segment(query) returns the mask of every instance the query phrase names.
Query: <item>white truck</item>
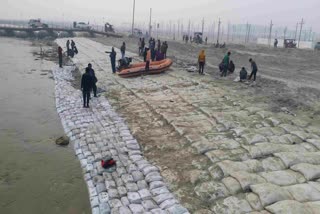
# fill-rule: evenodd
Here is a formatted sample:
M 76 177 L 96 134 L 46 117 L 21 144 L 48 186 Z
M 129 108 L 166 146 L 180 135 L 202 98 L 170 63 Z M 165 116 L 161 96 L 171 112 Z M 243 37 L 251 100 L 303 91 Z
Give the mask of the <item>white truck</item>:
M 79 23 L 75 22 L 74 21 L 73 26 L 74 28 L 87 30 L 91 30 L 92 28 L 90 25 L 83 22 L 77 22 Z
M 31 19 L 30 21 L 29 19 L 28 26 L 31 28 L 48 28 L 48 25 L 43 23 L 42 23 L 40 19 Z

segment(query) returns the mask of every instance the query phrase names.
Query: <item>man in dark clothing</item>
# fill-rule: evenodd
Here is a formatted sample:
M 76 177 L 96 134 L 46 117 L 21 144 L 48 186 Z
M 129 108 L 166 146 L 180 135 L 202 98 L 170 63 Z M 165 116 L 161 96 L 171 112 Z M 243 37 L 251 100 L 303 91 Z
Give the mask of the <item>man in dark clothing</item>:
M 75 44 L 75 43 L 72 39 L 71 41 L 71 49 L 74 50 Z
M 166 40 L 164 43 L 164 53 L 163 51 L 164 57 L 166 60 L 167 56 L 168 45 Z
M 186 36 L 185 39 L 186 43 L 188 43 L 189 37 L 190 36 Z
M 240 72 L 240 82 L 245 81 L 247 78 L 247 72 L 245 68 L 243 66 Z
M 69 56 L 70 48 L 70 41 L 68 39 L 66 43 L 67 51 L 67 56 Z
M 94 97 L 97 97 L 97 88 L 96 84 L 97 82 L 97 78 L 96 78 L 94 69 L 92 69 L 92 65 L 89 63 L 87 68 L 86 67 L 86 71 L 88 69 L 89 70 L 89 74 L 92 78 L 93 82 L 92 87 L 94 95 Z
M 160 51 L 161 49 L 161 43 L 160 39 L 158 39 L 157 44 L 157 51 Z
M 253 59 L 249 59 L 249 61 L 251 64 L 252 71 L 249 77 L 249 79 L 250 81 L 253 75 L 254 77 L 254 81 L 256 81 L 256 76 L 258 69 L 258 68 L 255 61 Z
M 112 51 L 111 52 L 107 52 L 105 53 L 110 53 L 110 55 L 109 55 L 112 67 L 112 71 L 114 75 L 116 72 L 116 53 L 114 49 L 114 47 L 112 47 Z
M 63 50 L 59 45 L 58 50 L 59 63 L 59 67 L 62 68 L 62 56 L 63 58 L 62 54 Z
M 126 45 L 124 41 L 120 49 L 121 53 L 121 56 L 123 60 L 125 57 Z
M 228 69 L 230 73 L 233 73 L 235 70 L 235 66 L 232 60 L 231 59 Z
M 93 87 L 93 81 L 94 83 L 92 76 L 90 74 L 90 70 L 87 66 L 85 74 L 82 75 L 81 84 L 81 89 L 83 93 L 83 107 L 85 108 L 89 108 L 90 93 Z
M 221 77 L 226 77 L 227 75 L 227 73 L 229 65 L 230 57 L 231 53 L 229 51 L 225 56 L 223 60 L 223 66 L 224 64 L 223 71 L 221 74 Z
M 141 45 L 141 51 L 140 55 L 143 55 L 145 46 L 145 40 L 146 39 L 142 38 Z
M 278 42 L 277 38 L 276 40 L 275 38 L 274 44 L 274 48 L 277 48 Z

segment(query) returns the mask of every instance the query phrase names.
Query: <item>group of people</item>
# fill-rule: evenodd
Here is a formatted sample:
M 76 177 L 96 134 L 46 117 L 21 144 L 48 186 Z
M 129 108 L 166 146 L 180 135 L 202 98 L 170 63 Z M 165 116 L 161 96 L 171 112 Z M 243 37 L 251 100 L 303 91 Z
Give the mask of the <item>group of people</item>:
M 89 104 L 91 97 L 91 91 L 93 91 L 94 97 L 97 97 L 97 88 L 96 84 L 98 80 L 96 76 L 95 77 L 95 72 L 90 63 L 89 62 L 88 67 L 85 68 L 85 72 L 82 76 L 81 83 L 81 88 L 83 95 L 83 107 L 85 108 L 89 108 Z
M 149 47 L 146 47 L 145 40 L 144 38 L 140 38 L 138 44 L 139 52 L 139 56 L 143 56 L 144 60 L 144 62 L 147 62 L 148 60 L 148 51 L 150 51 L 150 60 L 155 61 L 160 61 L 164 59 L 166 59 L 168 47 L 168 43 L 165 41 L 161 43 L 161 41 L 159 38 L 156 43 L 156 39 L 151 37 L 149 40 Z
M 231 52 L 228 52 L 224 57 L 222 61 L 219 65 L 219 69 L 221 73 L 221 77 L 226 77 L 229 70 L 229 73 L 234 73 L 235 69 L 235 65 L 231 59 L 230 61 Z M 243 82 L 241 81 L 251 80 L 253 76 L 253 81 L 256 81 L 256 76 L 258 71 L 258 67 L 255 61 L 251 58 L 249 60 L 251 67 L 252 70 L 250 75 L 248 79 L 247 77 L 248 73 L 245 68 L 243 66 L 240 72 L 240 81 Z M 199 74 L 202 75 L 204 74 L 204 68 L 206 61 L 206 57 L 205 50 L 201 50 L 198 56 L 198 62 L 199 70 Z
M 67 40 L 66 44 L 67 50 L 67 56 L 69 56 L 73 58 L 74 56 L 74 55 L 78 54 L 78 50 L 74 41 L 72 39 L 70 43 L 70 40 Z M 71 48 L 70 46 L 71 44 Z

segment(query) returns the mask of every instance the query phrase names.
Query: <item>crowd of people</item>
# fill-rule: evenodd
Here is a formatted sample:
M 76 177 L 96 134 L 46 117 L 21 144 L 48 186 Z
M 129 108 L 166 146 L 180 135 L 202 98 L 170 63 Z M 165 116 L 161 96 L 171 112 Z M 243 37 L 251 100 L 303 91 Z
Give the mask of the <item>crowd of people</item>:
M 153 61 L 158 61 L 166 59 L 167 55 L 168 45 L 167 41 L 161 42 L 160 38 L 156 41 L 154 38 L 150 38 L 148 42 L 148 46 L 146 47 L 145 38 L 140 38 L 138 44 L 138 52 L 139 56 L 143 57 L 145 64 L 146 62 L 145 69 L 147 73 L 149 71 L 150 63 Z M 97 97 L 97 88 L 96 84 L 98 80 L 93 69 L 91 64 L 89 62 L 88 67 L 85 68 L 85 72 L 82 76 L 81 83 L 81 87 L 83 94 L 83 108 L 89 108 L 90 94 L 92 90 L 94 97 Z M 219 65 L 220 75 L 221 77 L 225 77 L 229 74 L 234 73 L 235 69 L 235 65 L 231 59 L 231 52 L 227 52 L 222 61 Z M 240 71 L 240 80 L 241 82 L 253 79 L 253 81 L 256 81 L 256 76 L 258 71 L 258 67 L 256 63 L 253 59 L 249 59 L 251 66 L 251 73 L 249 76 L 245 67 L 242 67 Z M 206 62 L 206 55 L 205 50 L 201 50 L 198 56 L 199 75 L 204 75 L 204 70 Z M 75 42 L 72 40 L 67 40 L 66 46 L 67 48 L 67 56 L 73 57 L 78 51 Z M 115 74 L 117 70 L 116 65 L 116 60 L 117 54 L 113 46 L 111 51 L 106 51 L 109 55 L 111 63 L 112 71 Z M 126 48 L 126 44 L 127 43 L 123 42 L 120 48 L 121 56 L 121 60 L 125 60 Z M 62 66 L 63 49 L 59 45 L 58 49 L 59 67 L 63 67 Z M 190 38 L 187 36 L 183 36 L 183 40 L 187 42 Z
M 229 74 L 230 74 L 234 73 L 235 69 L 235 65 L 233 61 L 231 59 L 230 61 L 231 52 L 228 52 L 224 57 L 222 61 L 219 65 L 219 69 L 221 74 L 220 77 L 225 77 Z M 253 76 L 253 81 L 256 81 L 256 76 L 258 71 L 258 67 L 255 61 L 251 58 L 250 57 L 249 61 L 251 65 L 251 73 L 248 78 L 248 73 L 244 66 L 241 70 L 240 73 L 240 81 L 242 82 L 248 80 L 250 81 Z M 206 57 L 205 50 L 201 50 L 198 56 L 198 60 L 199 74 L 202 75 L 204 74 L 204 68 L 206 61 Z
M 144 38 L 140 38 L 138 44 L 138 50 L 139 56 L 143 56 L 144 60 L 144 62 L 147 62 L 147 56 L 149 50 L 150 52 L 150 60 L 153 61 L 160 61 L 164 59 L 166 59 L 168 47 L 168 43 L 165 41 L 161 43 L 161 41 L 159 38 L 156 42 L 155 38 L 153 38 L 151 37 L 148 42 L 149 46 L 146 46 L 145 40 Z

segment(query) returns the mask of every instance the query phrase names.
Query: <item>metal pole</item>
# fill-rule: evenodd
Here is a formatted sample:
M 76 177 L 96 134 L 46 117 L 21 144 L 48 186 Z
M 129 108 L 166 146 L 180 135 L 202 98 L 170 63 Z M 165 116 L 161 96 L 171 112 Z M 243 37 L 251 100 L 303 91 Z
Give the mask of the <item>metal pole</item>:
M 286 39 L 287 27 L 285 27 L 284 32 L 284 41 Z
M 271 40 L 272 34 L 272 30 L 273 24 L 271 19 L 270 27 L 269 36 L 269 42 L 268 40 L 269 44 L 269 48 L 271 45 Z
M 229 42 L 230 26 L 230 22 L 228 22 L 227 35 L 227 42 Z
M 203 37 L 204 29 L 204 19 L 203 17 L 202 24 L 202 35 Z
M 188 29 L 188 36 L 190 36 L 190 29 L 191 25 L 190 20 L 189 18 Z
M 218 28 L 218 32 L 217 39 L 217 43 L 219 43 L 220 31 L 221 21 L 219 17 Z
M 300 43 L 302 30 L 304 23 L 303 17 L 300 24 L 300 30 L 298 44 L 298 49 L 300 47 Z
M 295 36 L 295 40 L 297 40 L 297 35 L 299 22 L 298 24 L 297 22 L 296 27 Z
M 151 33 L 152 25 L 151 27 L 152 15 L 152 8 L 150 8 L 150 16 L 149 29 L 149 37 L 151 37 Z
M 135 0 L 133 2 L 133 12 L 132 25 L 132 36 L 134 32 L 134 23 L 135 19 L 134 21 L 135 17 Z

